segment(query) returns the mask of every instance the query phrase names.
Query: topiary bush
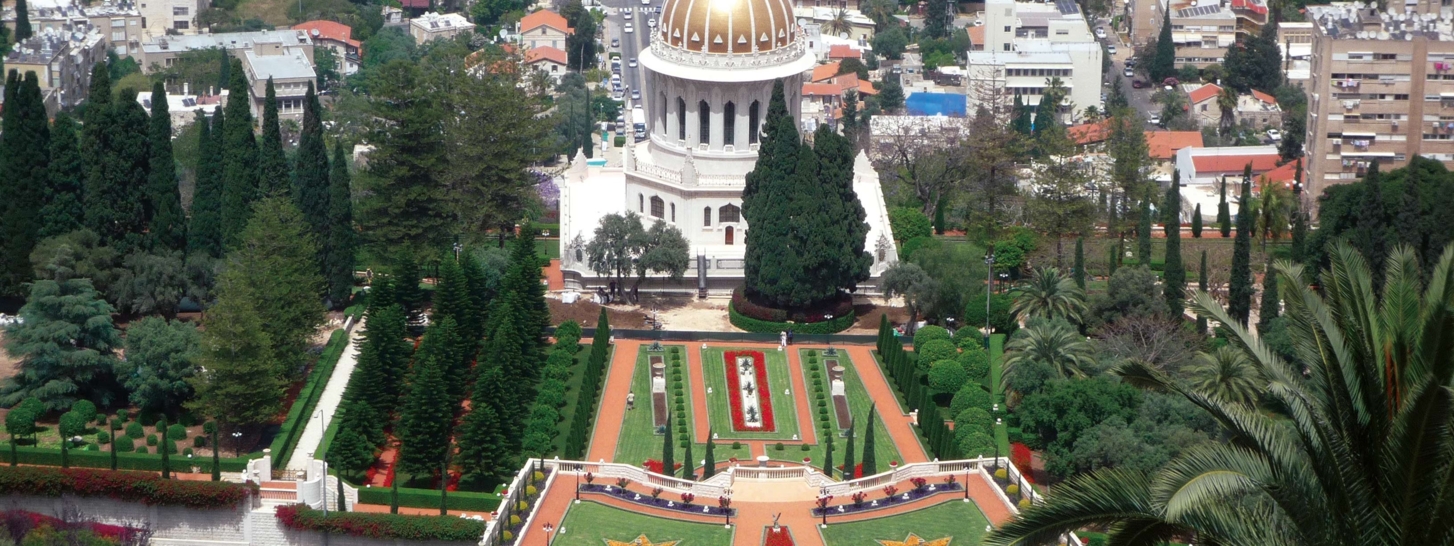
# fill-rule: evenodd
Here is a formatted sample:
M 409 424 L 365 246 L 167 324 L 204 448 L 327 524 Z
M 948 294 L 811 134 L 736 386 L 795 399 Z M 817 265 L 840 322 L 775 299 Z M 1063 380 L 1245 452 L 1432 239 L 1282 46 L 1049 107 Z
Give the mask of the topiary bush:
M 185 448 L 183 451 L 182 455 L 185 457 L 191 457 L 195 454 L 192 448 Z
M 971 382 L 966 384 L 954 395 L 950 405 L 950 414 L 957 416 L 969 408 L 978 408 L 989 410 L 993 404 L 993 396 L 977 383 Z
M 146 445 L 140 445 L 135 447 L 135 452 L 139 454 L 147 454 L 149 451 Z
M 97 433 L 96 438 L 97 438 L 96 443 L 100 445 L 104 445 L 110 443 L 111 439 L 109 432 L 102 431 Z
M 993 432 L 993 419 L 988 412 L 984 409 L 976 407 L 970 407 L 959 414 L 954 418 L 956 435 L 967 432 L 979 432 L 990 434 Z
M 1014 495 L 1018 494 L 1020 490 L 1018 485 L 1012 484 L 1006 487 L 1005 491 L 1007 495 Z
M 1002 480 L 1007 479 L 1008 474 L 1006 468 L 999 468 L 994 471 L 994 477 Z
M 154 446 L 158 445 L 158 440 L 157 435 L 153 434 L 146 437 L 146 442 L 147 446 Z
M 784 449 L 784 443 L 778 441 L 775 445 L 775 449 L 779 451 L 785 450 Z
M 958 355 L 957 360 L 963 368 L 971 381 L 981 381 L 988 377 L 990 368 L 989 355 L 987 351 L 980 347 L 978 343 L 975 343 L 963 348 L 962 352 Z
M 1031 507 L 1032 503 L 1028 498 L 1022 498 L 1017 504 L 1018 508 L 1022 511 L 1027 510 Z
M 133 439 L 139 439 L 145 437 L 144 427 L 138 422 L 129 422 L 125 428 L 125 435 Z
M 928 372 L 928 380 L 931 387 L 942 392 L 955 392 L 961 389 L 969 379 L 964 367 L 956 360 L 941 360 L 933 363 Z
M 207 436 L 200 435 L 195 437 L 194 436 L 193 447 L 198 448 L 205 447 L 208 440 Z
M 926 371 L 932 363 L 942 360 L 954 360 L 958 355 L 958 351 L 951 340 L 947 339 L 942 339 L 932 340 L 924 344 L 924 346 L 916 352 L 918 356 L 917 368 L 921 371 Z
M 889 210 L 889 217 L 891 229 L 896 239 L 900 241 L 906 241 L 918 237 L 931 237 L 933 229 L 932 223 L 926 215 L 917 208 L 907 207 L 896 207 Z
M 179 423 L 177 424 L 173 424 L 167 427 L 166 432 L 167 437 L 172 440 L 185 440 L 187 436 L 187 428 Z
M 122 435 L 115 438 L 114 449 L 119 453 L 126 453 L 135 451 L 134 441 L 131 437 Z
M 978 347 L 984 349 L 984 338 L 981 330 L 977 327 L 962 327 L 955 331 L 953 335 L 953 339 L 957 347 L 962 350 L 966 350 L 972 346 Z
M 914 335 L 913 342 L 914 350 L 917 352 L 921 351 L 924 345 L 930 341 L 941 340 L 950 340 L 952 339 L 947 330 L 939 326 L 931 325 L 927 325 L 917 330 Z

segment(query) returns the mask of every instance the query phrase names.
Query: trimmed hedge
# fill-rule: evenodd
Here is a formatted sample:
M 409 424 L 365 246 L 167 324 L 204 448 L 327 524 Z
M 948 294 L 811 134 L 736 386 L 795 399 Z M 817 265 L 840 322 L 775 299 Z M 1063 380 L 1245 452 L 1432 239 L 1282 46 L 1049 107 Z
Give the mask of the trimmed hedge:
M 746 297 L 744 289 L 740 287 L 732 292 L 731 307 L 737 309 L 739 313 L 745 317 L 767 322 L 819 323 L 829 314 L 835 317 L 854 316 L 854 311 L 852 295 L 841 292 L 835 301 L 815 308 L 789 311 L 757 304 Z M 808 333 L 828 333 L 826 332 L 804 332 Z M 780 331 L 775 329 L 773 333 Z
M 446 500 L 448 509 L 482 512 L 491 512 L 496 510 L 502 502 L 502 496 L 494 494 L 458 491 L 450 491 Z M 398 492 L 399 507 L 435 508 L 439 507 L 439 490 L 399 487 Z M 377 487 L 379 488 L 359 488 L 357 502 L 366 504 L 391 505 L 391 493 L 389 488 Z
M 846 330 L 854 324 L 856 318 L 851 311 L 845 315 L 837 315 L 830 321 L 803 323 L 773 322 L 750 317 L 738 312 L 735 306 L 735 297 L 733 302 L 729 304 L 729 317 L 732 324 L 736 327 L 745 331 L 757 333 L 777 334 L 790 329 L 799 334 L 825 334 L 836 333 Z
M 279 507 L 276 513 L 277 519 L 288 529 L 341 534 L 378 539 L 396 539 L 418 541 L 459 541 L 478 542 L 484 533 L 486 523 L 476 520 L 444 516 L 409 516 L 390 514 L 347 512 L 325 512 L 312 509 L 301 503 Z
M 129 438 L 123 435 L 118 440 L 117 466 L 118 470 L 130 470 L 160 472 L 162 468 L 160 454 L 132 453 L 127 449 Z M 61 467 L 60 448 L 17 447 L 15 449 L 18 464 L 27 465 Z M 109 448 L 101 451 L 89 451 L 77 449 L 70 449 L 68 454 L 70 466 L 83 468 L 110 469 L 110 456 Z M 189 461 L 183 457 L 170 457 L 168 466 L 175 472 L 190 472 L 192 466 L 198 466 L 202 472 L 211 472 L 212 457 L 202 457 Z M 239 472 L 245 469 L 247 461 L 246 457 L 238 458 L 220 458 L 221 471 L 230 472 Z M 10 458 L 6 448 L 0 448 L 0 460 L 7 464 Z
M 75 495 L 85 497 L 106 497 L 126 501 L 139 501 L 148 505 L 184 507 L 198 509 L 219 509 L 235 507 L 256 490 L 253 486 L 223 482 L 165 480 L 153 473 L 70 468 L 22 467 L 0 467 L 0 494 L 25 495 L 52 497 Z
M 348 343 L 348 334 L 342 329 L 335 329 L 315 364 L 303 388 L 294 402 L 278 434 L 270 446 L 273 456 L 273 468 L 282 469 L 290 460 L 292 452 L 297 446 L 297 441 L 312 414 L 343 351 Z

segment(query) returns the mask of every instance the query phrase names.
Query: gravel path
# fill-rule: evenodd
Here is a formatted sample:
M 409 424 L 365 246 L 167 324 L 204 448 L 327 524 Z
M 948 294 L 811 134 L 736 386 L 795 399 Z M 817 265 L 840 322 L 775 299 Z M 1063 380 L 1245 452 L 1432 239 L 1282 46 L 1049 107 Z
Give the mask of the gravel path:
M 315 453 L 322 440 L 328 424 L 332 421 L 350 377 L 355 367 L 363 325 L 362 320 L 350 335 L 348 345 L 340 357 L 314 411 L 297 443 L 286 468 L 291 469 L 305 469 L 309 460 L 314 458 Z

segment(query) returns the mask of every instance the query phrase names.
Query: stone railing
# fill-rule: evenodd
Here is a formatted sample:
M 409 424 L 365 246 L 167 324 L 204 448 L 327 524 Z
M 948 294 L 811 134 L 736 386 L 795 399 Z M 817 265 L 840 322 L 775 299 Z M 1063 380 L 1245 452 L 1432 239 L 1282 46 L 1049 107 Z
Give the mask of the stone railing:
M 635 164 L 635 172 L 667 182 L 678 183 L 682 182 L 681 174 L 655 165 L 644 162 L 638 160 Z
M 701 498 L 715 498 L 724 495 L 731 482 L 731 476 L 700 481 L 687 480 L 663 475 L 630 465 L 617 463 L 570 461 L 556 459 L 544 461 L 545 466 L 567 472 L 591 473 L 595 478 L 605 478 L 609 480 L 624 478 L 637 483 L 661 487 L 674 494 L 689 492 Z
M 661 38 L 661 32 L 652 32 L 650 45 L 652 54 L 665 60 L 682 65 L 715 69 L 730 69 L 772 67 L 789 63 L 801 57 L 805 51 L 805 42 L 800 35 L 786 46 L 762 52 L 720 53 L 708 53 L 689 51 L 669 44 Z

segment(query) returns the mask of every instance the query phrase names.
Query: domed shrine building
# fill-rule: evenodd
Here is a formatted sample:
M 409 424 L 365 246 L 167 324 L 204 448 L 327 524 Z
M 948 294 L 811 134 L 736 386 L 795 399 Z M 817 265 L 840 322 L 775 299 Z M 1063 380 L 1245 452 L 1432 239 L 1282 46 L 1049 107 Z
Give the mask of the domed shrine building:
M 641 288 L 649 290 L 703 290 L 723 294 L 740 285 L 744 275 L 745 233 L 750 227 L 741 212 L 745 176 L 754 168 L 775 80 L 783 80 L 789 112 L 799 121 L 801 82 L 816 62 L 786 0 L 667 0 L 659 15 L 659 24 L 651 29 L 649 45 L 639 53 L 641 100 L 629 100 L 625 109 L 629 132 L 633 114 L 645 118 L 645 134 L 630 134 L 624 147 L 611 149 L 621 157 L 589 162 L 578 155 L 561 184 L 562 271 L 567 287 L 592 290 L 611 281 L 591 271 L 584 251 L 603 215 L 636 211 L 648 229 L 653 221 L 669 222 L 680 229 L 692 248 L 691 267 L 682 283 L 650 278 Z M 855 160 L 853 186 L 871 227 L 864 246 L 875 257 L 871 272 L 875 279 L 897 259 L 878 176 L 862 152 Z

